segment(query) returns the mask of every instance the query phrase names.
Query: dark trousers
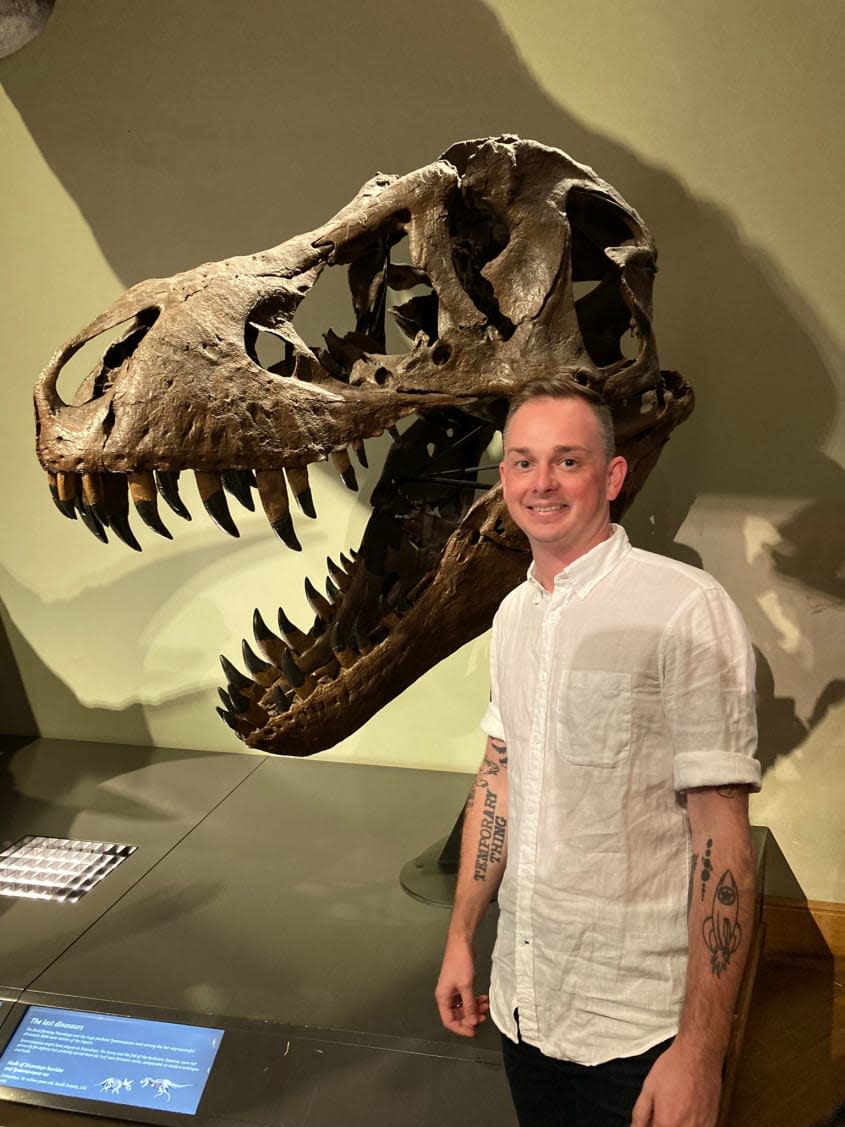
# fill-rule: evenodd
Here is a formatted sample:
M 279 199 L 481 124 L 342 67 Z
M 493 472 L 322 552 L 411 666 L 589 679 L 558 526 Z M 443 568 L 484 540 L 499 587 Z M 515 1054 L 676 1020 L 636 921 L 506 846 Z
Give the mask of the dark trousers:
M 635 1057 L 615 1059 L 595 1066 L 586 1066 L 545 1056 L 539 1049 L 520 1040 L 519 1045 L 502 1036 L 504 1064 L 520 1127 L 630 1127 L 632 1109 L 640 1093 L 644 1081 L 654 1062 L 671 1043 L 671 1038 Z

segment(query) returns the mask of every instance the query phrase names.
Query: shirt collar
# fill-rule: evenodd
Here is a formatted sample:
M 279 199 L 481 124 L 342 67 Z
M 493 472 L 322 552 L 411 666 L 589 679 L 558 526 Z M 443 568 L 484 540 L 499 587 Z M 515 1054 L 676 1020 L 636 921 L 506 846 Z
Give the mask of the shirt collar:
M 584 599 L 594 587 L 614 569 L 617 565 L 631 550 L 630 542 L 624 529 L 620 525 L 612 524 L 610 537 L 579 557 L 555 576 L 554 585 L 555 591 L 569 588 L 580 598 Z M 537 591 L 549 595 L 535 576 L 535 566 L 532 561 L 527 573 L 527 579 Z

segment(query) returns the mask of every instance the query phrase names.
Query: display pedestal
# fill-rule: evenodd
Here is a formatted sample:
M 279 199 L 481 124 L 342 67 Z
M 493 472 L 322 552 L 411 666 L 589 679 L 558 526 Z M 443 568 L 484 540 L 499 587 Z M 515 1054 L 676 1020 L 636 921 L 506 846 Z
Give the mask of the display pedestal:
M 37 1005 L 220 1028 L 223 1041 L 196 1116 L 168 1116 L 165 1096 L 160 1109 L 146 1112 L 80 1094 L 70 1112 L 61 1098 L 3 1089 L 0 1120 L 9 1127 L 91 1121 L 190 1122 L 216 1127 L 284 1123 L 286 1127 L 396 1127 L 461 1127 L 476 1121 L 511 1127 L 514 1121 L 494 1028 L 488 1022 L 470 1043 L 447 1033 L 440 1024 L 433 997 L 449 912 L 405 894 L 399 880 L 400 868 L 447 828 L 462 805 L 472 779 L 458 774 L 278 758 L 39 740 L 0 752 L 0 822 L 7 842 L 28 835 L 134 844 L 135 851 L 75 904 L 0 897 L 0 1049 L 9 1040 L 26 1006 Z M 479 937 L 480 980 L 485 979 L 495 924 L 492 910 Z

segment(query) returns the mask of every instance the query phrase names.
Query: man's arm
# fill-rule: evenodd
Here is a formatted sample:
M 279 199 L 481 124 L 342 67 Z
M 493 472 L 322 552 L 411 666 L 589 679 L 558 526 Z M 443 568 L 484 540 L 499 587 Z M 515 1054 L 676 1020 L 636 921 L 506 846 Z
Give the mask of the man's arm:
M 748 787 L 741 785 L 688 790 L 687 803 L 692 841 L 693 863 L 690 876 L 689 959 L 685 1000 L 677 1036 L 671 1047 L 656 1060 L 633 1111 L 632 1127 L 713 1127 L 718 1117 L 723 1062 L 729 1041 L 736 998 L 750 946 L 754 899 L 753 854 L 748 817 Z
M 501 881 L 506 861 L 508 795 L 507 750 L 503 741 L 488 737 L 483 761 L 466 804 L 455 898 L 444 955 L 435 995 L 442 1023 L 451 1031 L 466 1037 L 474 1036 L 476 1027 L 485 1017 L 489 1007 L 486 995 L 475 996 L 473 939 L 478 926 Z

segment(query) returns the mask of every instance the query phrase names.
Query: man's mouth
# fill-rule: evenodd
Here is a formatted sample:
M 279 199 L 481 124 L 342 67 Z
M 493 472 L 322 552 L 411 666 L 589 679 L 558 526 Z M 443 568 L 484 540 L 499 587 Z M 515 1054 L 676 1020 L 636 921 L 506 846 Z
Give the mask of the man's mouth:
M 544 504 L 535 504 L 527 506 L 531 512 L 542 514 L 562 511 L 568 508 L 568 505 L 564 503 L 546 503 Z

